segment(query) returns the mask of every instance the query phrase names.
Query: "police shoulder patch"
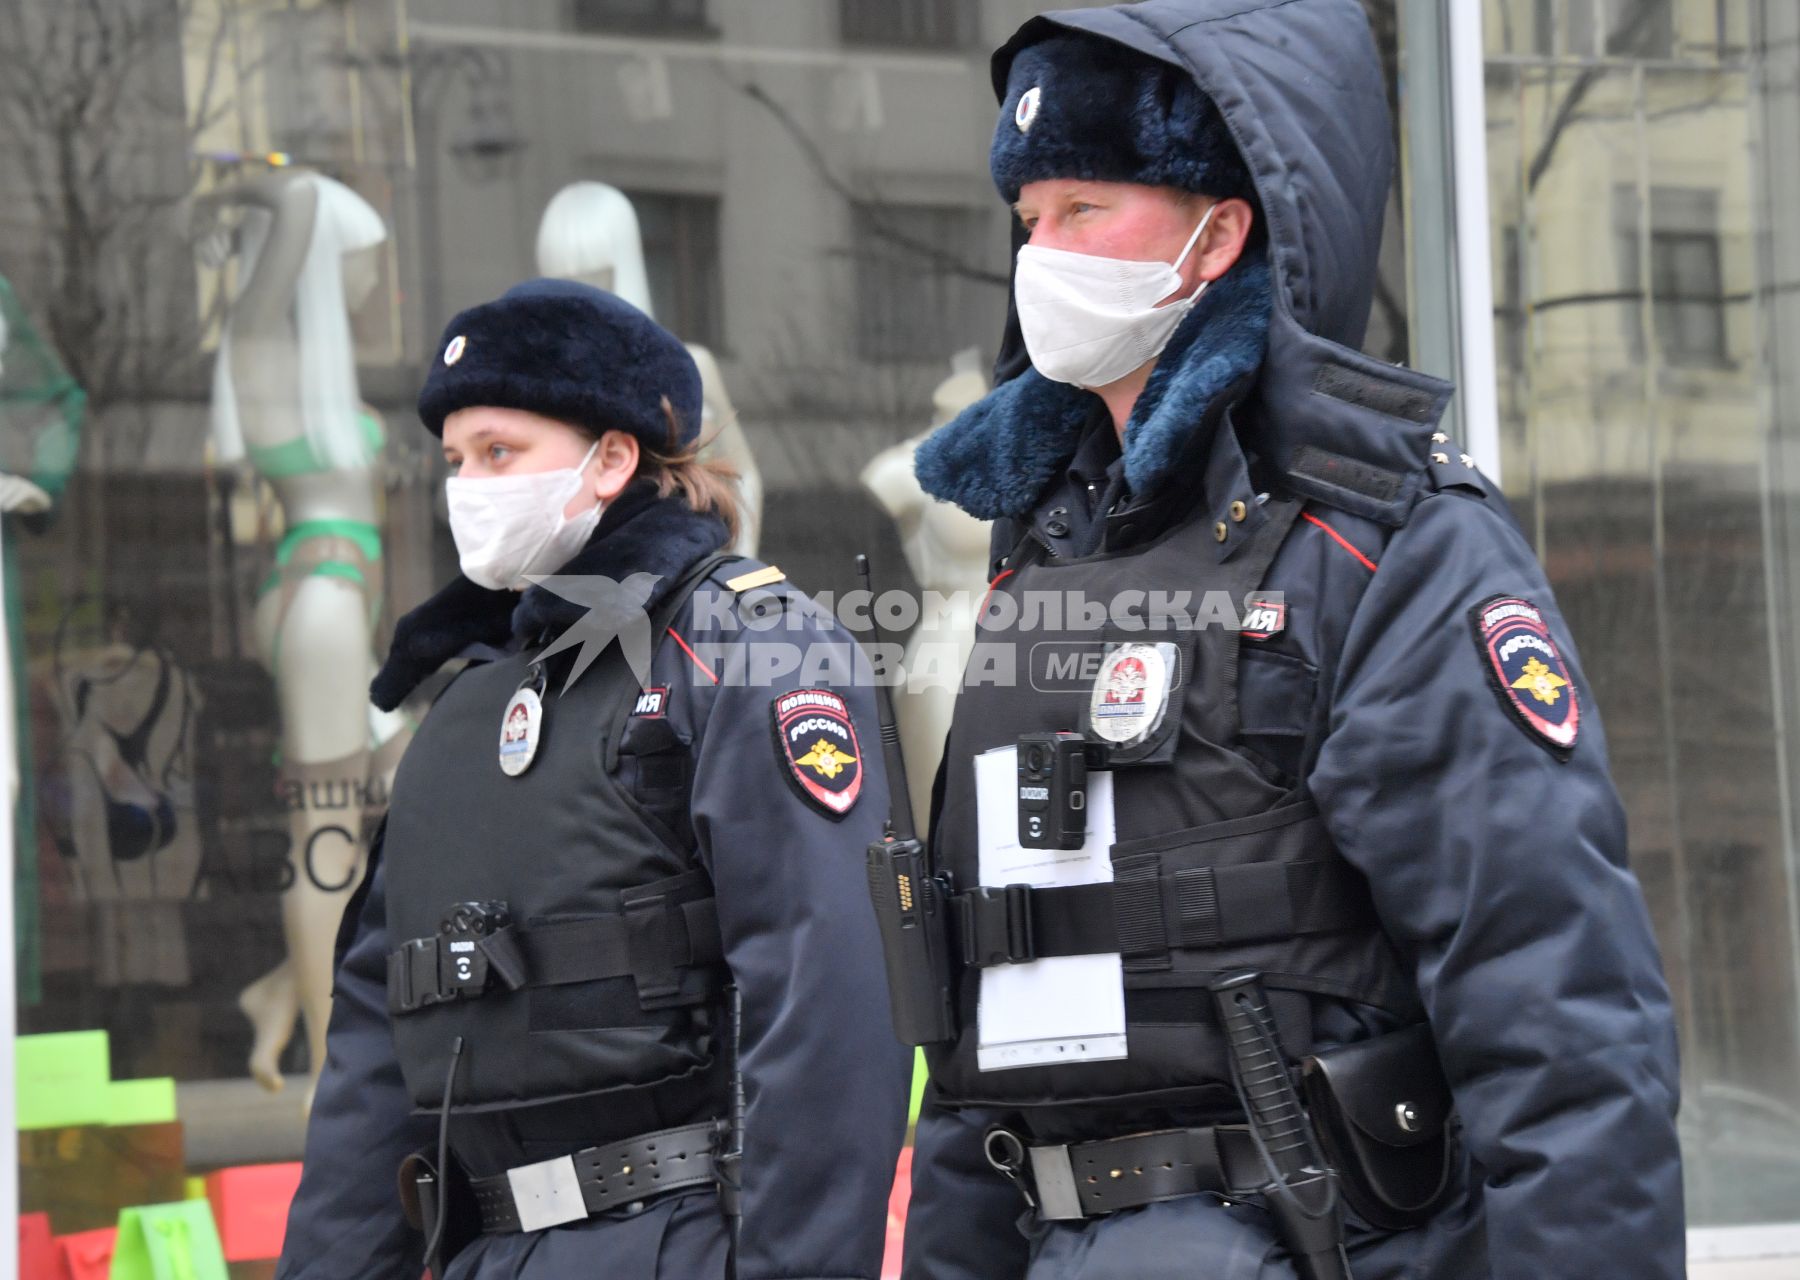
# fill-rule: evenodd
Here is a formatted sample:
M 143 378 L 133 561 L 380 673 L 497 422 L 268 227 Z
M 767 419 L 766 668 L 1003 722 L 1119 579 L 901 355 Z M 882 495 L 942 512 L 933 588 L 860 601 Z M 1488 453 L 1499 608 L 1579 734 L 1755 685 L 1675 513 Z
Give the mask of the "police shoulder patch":
M 840 818 L 850 811 L 861 794 L 863 776 L 860 745 L 848 706 L 842 695 L 828 689 L 810 688 L 779 693 L 770 705 L 778 755 L 785 776 L 801 798 L 830 817 Z
M 1572 676 L 1557 649 L 1540 609 L 1525 599 L 1509 596 L 1493 596 L 1475 607 L 1470 614 L 1476 641 L 1490 683 L 1500 700 L 1531 739 L 1563 761 L 1568 760 L 1577 742 L 1580 716 L 1579 700 Z

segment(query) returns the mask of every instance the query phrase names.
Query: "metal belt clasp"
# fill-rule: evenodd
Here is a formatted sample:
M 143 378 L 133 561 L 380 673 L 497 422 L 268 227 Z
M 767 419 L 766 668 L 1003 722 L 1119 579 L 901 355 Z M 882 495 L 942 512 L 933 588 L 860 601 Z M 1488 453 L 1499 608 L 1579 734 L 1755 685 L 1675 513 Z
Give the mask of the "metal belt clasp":
M 984 1153 L 990 1165 L 1013 1183 L 1030 1207 L 1047 1220 L 1078 1220 L 1084 1217 L 1076 1185 L 1072 1163 L 1067 1145 L 1028 1146 L 1020 1134 L 996 1125 L 987 1131 L 984 1141 Z

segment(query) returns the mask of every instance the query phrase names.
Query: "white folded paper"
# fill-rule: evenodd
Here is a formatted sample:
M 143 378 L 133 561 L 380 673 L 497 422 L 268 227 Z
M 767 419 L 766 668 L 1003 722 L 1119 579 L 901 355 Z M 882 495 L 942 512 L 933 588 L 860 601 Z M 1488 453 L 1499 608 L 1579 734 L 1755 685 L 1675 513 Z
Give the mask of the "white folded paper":
M 1045 958 L 1021 964 L 996 966 L 982 971 L 978 1019 L 978 1068 L 984 1072 L 1065 1062 L 1110 1060 L 1127 1057 L 1121 956 L 1115 953 Z M 1017 748 L 1010 746 L 989 751 L 975 758 L 980 883 L 991 888 L 1023 883 L 1038 888 L 1112 882 L 1110 848 L 1115 839 L 1112 774 L 1103 771 L 1089 774 L 1086 804 L 1089 836 L 1080 850 L 1052 850 L 1021 847 L 1017 827 Z

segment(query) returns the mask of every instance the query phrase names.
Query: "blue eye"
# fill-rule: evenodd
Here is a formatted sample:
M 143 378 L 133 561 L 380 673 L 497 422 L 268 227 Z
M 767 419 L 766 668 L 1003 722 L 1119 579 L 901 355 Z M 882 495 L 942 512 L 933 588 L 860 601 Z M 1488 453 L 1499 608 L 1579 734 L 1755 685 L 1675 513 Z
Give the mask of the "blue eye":
M 512 451 L 507 445 L 495 444 L 490 447 L 489 456 L 490 460 L 497 463 L 503 461 Z

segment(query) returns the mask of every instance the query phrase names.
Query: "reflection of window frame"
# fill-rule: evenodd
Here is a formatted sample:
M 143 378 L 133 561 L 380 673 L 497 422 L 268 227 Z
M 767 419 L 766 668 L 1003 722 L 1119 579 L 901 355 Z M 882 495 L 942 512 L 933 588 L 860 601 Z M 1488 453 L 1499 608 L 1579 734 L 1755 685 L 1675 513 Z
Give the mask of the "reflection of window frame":
M 980 7 L 965 0 L 838 0 L 840 38 L 844 44 L 927 49 L 958 49 L 978 43 Z
M 851 205 L 850 233 L 855 273 L 854 292 L 856 316 L 853 337 L 857 358 L 876 365 L 938 361 L 982 338 L 965 332 L 971 309 L 964 294 L 971 285 L 948 263 L 976 260 L 989 217 L 985 210 L 961 204 L 897 204 L 856 202 Z M 907 248 L 907 242 L 931 246 L 948 260 L 934 263 L 925 253 Z
M 711 34 L 717 31 L 709 19 L 710 0 L 566 0 L 568 29 L 577 33 L 594 34 L 614 32 Z M 654 12 L 635 12 L 647 8 Z
M 657 321 L 686 342 L 707 347 L 717 353 L 727 349 L 724 331 L 720 227 L 721 200 L 714 194 L 629 189 L 626 193 L 637 214 L 647 276 Z
M 1519 377 L 1528 358 L 1527 313 L 1524 304 L 1525 289 L 1522 277 L 1525 228 L 1520 222 L 1510 222 L 1501 227 L 1501 275 L 1495 301 L 1496 340 L 1502 377 Z
M 1653 336 L 1660 364 L 1673 369 L 1733 368 L 1719 209 L 1721 193 L 1714 188 L 1652 186 L 1647 220 L 1642 214 L 1636 187 L 1625 185 L 1615 189 L 1616 244 L 1623 292 L 1633 303 L 1625 323 L 1626 337 L 1634 360 L 1647 356 L 1647 343 Z M 1648 235 L 1650 280 L 1643 279 L 1643 249 L 1639 237 Z M 1679 280 L 1680 275 L 1698 263 L 1700 282 Z M 1649 325 L 1643 318 L 1648 305 Z
M 1622 56 L 1652 60 L 1673 58 L 1675 51 L 1675 0 L 1642 0 L 1656 6 L 1652 13 L 1650 31 L 1627 48 L 1618 38 L 1621 23 L 1629 16 L 1624 7 L 1640 0 L 1534 0 L 1532 7 L 1532 47 L 1539 56 L 1584 59 L 1606 56 Z

